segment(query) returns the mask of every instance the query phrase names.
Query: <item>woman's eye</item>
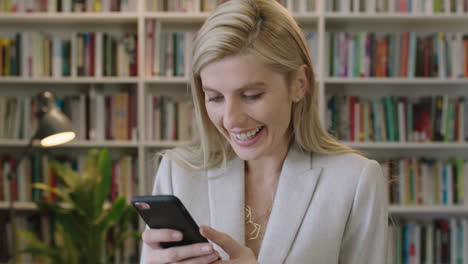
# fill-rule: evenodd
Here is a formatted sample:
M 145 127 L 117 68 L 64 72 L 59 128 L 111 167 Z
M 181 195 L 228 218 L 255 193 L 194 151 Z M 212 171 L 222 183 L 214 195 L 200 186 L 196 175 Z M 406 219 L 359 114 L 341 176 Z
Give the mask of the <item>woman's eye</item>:
M 222 96 L 211 96 L 213 97 L 208 97 L 208 102 L 220 102 L 222 100 Z
M 258 93 L 260 94 L 248 95 L 244 95 L 244 99 L 245 98 L 249 100 L 256 100 L 260 98 L 262 98 L 260 97 L 264 94 L 262 93 Z

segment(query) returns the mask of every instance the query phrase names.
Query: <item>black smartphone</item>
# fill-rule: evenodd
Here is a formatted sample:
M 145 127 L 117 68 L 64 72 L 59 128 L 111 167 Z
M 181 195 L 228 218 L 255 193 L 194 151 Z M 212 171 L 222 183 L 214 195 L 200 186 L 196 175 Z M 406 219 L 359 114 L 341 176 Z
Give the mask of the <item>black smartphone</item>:
M 140 196 L 132 198 L 132 203 L 143 219 L 148 226 L 153 229 L 161 229 L 161 228 L 178 230 L 183 233 L 183 240 L 175 242 L 167 242 L 161 243 L 162 248 L 167 248 L 176 246 L 191 245 L 189 244 L 209 242 L 209 241 L 200 234 L 198 226 L 180 200 L 175 195 L 156 195 L 152 196 Z

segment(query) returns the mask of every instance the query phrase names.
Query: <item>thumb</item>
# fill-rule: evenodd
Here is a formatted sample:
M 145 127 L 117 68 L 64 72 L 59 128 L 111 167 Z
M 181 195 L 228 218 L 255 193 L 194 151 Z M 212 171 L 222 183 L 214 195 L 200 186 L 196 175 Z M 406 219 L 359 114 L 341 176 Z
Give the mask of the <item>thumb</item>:
M 206 226 L 200 226 L 200 233 L 206 238 L 219 246 L 229 255 L 231 259 L 236 258 L 238 258 L 241 254 L 242 249 L 243 247 L 236 241 L 231 237 L 225 233 L 220 232 L 210 227 Z

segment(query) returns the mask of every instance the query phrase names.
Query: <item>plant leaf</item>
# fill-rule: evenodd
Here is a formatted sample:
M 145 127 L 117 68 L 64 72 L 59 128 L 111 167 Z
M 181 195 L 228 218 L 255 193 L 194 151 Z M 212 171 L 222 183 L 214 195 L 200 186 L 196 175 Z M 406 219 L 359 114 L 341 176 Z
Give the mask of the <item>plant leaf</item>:
M 110 227 L 114 224 L 117 223 L 124 213 L 127 206 L 126 201 L 124 197 L 118 197 L 114 202 L 109 210 L 102 217 L 98 218 L 97 225 L 100 230 L 105 230 L 106 233 Z
M 70 262 L 68 263 L 73 263 L 80 264 L 79 259 L 80 259 L 80 255 L 78 250 L 77 249 L 72 246 L 74 246 L 74 242 L 71 237 L 64 234 L 63 233 L 64 244 L 64 248 L 68 250 L 64 250 L 67 254 L 68 259 Z
M 58 216 L 57 216 L 56 220 L 59 225 L 63 227 L 63 231 L 72 243 L 77 251 L 82 254 L 87 252 L 84 251 L 88 244 L 87 236 L 90 234 L 89 227 L 89 223 L 87 223 L 85 218 L 81 217 L 71 214 L 63 214 Z M 64 239 L 64 243 L 67 242 L 66 239 Z
M 59 250 L 52 248 L 46 243 L 40 240 L 35 233 L 28 231 L 18 230 L 18 235 L 20 239 L 25 242 L 26 248 L 19 253 L 22 254 L 28 253 L 45 257 L 51 260 L 56 263 L 61 263 L 63 262 L 60 258 Z
M 42 200 L 36 200 L 34 202 L 41 211 L 50 211 L 54 213 L 59 213 L 62 209 L 58 204 L 49 202 Z
M 76 187 L 77 183 L 80 179 L 81 177 L 78 173 L 71 169 L 63 165 L 57 161 L 52 159 L 51 164 L 51 165 L 55 172 L 57 177 L 56 177 L 59 182 L 64 185 L 67 189 L 72 190 Z
M 96 187 L 93 181 L 90 180 L 90 178 L 84 178 L 79 184 L 75 190 L 70 195 L 73 201 L 74 205 L 78 208 L 80 208 L 89 219 L 94 219 L 96 216 L 93 203 L 94 203 L 94 190 Z
M 102 151 L 95 149 L 91 149 L 86 157 L 85 166 L 82 184 L 86 186 L 86 197 L 78 196 L 82 198 L 87 198 L 89 203 L 86 206 L 86 211 L 90 217 L 90 218 L 94 218 L 100 215 L 102 211 L 102 202 L 95 196 L 98 192 L 100 182 L 102 177 L 101 174 L 98 161 Z M 101 202 L 100 206 L 97 204 Z
M 88 153 L 88 154 L 85 161 L 85 166 L 83 174 L 84 177 L 82 178 L 88 178 L 95 179 L 95 175 L 97 174 L 98 168 L 97 170 L 97 165 L 99 154 L 99 150 L 97 149 L 91 149 Z
M 35 188 L 50 192 L 54 193 L 55 194 L 61 198 L 66 202 L 71 202 L 70 198 L 68 196 L 65 192 L 58 188 L 42 183 L 35 183 L 32 185 L 34 189 Z
M 60 249 L 67 249 L 65 250 L 60 250 L 61 259 L 65 260 L 67 264 L 79 264 L 79 253 L 75 245 L 70 237 L 65 234 L 63 226 L 59 224 L 60 225 L 56 225 L 56 227 L 54 235 L 55 239 L 56 247 Z
M 102 212 L 103 205 L 108 196 L 111 187 L 112 177 L 112 166 L 111 159 L 109 153 L 107 149 L 103 149 L 99 154 L 98 161 L 97 166 L 98 164 L 99 177 L 99 181 L 95 189 L 94 198 L 94 207 L 96 215 L 100 215 L 101 210 Z
M 91 263 L 100 263 L 106 259 L 108 255 L 117 252 L 125 238 L 129 236 L 129 230 L 134 222 L 132 217 L 136 215 L 135 209 L 128 205 L 124 197 L 120 197 L 111 203 L 110 208 L 104 206 L 110 190 L 112 181 L 112 165 L 110 156 L 108 151 L 105 149 L 100 151 L 94 150 L 89 151 L 83 176 L 54 160 L 53 164 L 57 177 L 64 187 L 59 189 L 42 183 L 34 185 L 35 188 L 53 192 L 62 198 L 65 204 L 45 201 L 36 201 L 39 208 L 51 211 L 54 216 L 55 222 L 53 229 L 54 233 L 55 248 L 45 244 L 36 237 L 36 240 L 30 239 L 29 244 L 25 243 L 28 251 L 43 255 L 52 263 L 68 263 L 72 264 Z M 110 231 L 117 232 L 113 237 L 114 241 L 110 243 L 105 243 Z

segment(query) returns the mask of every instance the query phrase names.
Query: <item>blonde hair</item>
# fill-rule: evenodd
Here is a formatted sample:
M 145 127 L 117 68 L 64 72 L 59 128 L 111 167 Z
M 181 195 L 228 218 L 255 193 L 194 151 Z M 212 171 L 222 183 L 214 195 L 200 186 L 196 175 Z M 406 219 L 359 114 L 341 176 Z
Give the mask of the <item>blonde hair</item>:
M 192 65 L 191 86 L 197 130 L 197 135 L 193 145 L 183 148 L 166 151 L 170 158 L 183 167 L 198 170 L 208 169 L 225 165 L 227 160 L 231 159 L 235 154 L 228 142 L 217 130 L 210 120 L 205 107 L 205 102 L 200 74 L 201 70 L 207 65 L 231 56 L 246 54 L 253 54 L 272 69 L 284 75 L 289 86 L 292 82 L 300 65 L 306 64 L 309 68 L 310 86 L 302 100 L 293 104 L 291 123 L 292 130 L 291 141 L 305 151 L 327 154 L 334 154 L 350 152 L 360 153 L 340 143 L 322 128 L 318 117 L 317 96 L 311 60 L 302 31 L 286 9 L 274 0 L 230 0 L 217 8 L 208 18 L 198 33 L 194 43 Z

